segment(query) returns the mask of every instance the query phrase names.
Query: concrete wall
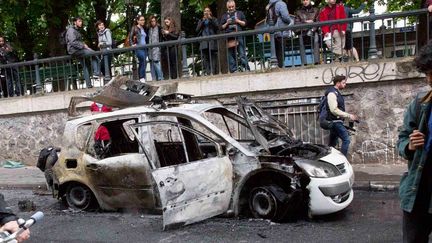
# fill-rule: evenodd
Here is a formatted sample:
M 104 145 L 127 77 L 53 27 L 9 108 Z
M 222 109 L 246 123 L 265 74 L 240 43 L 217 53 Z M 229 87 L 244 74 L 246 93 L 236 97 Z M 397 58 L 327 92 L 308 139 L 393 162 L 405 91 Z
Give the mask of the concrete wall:
M 397 138 L 397 129 L 402 122 L 403 111 L 409 101 L 418 91 L 428 89 L 422 77 L 412 66 L 410 58 L 396 61 L 391 60 L 386 62 L 327 65 L 321 65 L 316 67 L 296 68 L 257 73 L 214 76 L 187 80 L 158 82 L 154 84 L 161 85 L 159 92 L 178 92 L 192 94 L 199 99 L 207 99 L 216 97 L 222 101 L 232 101 L 234 97 L 240 94 L 252 99 L 265 100 L 311 96 L 321 96 L 330 83 L 331 77 L 337 74 L 343 74 L 349 77 L 347 89 L 342 93 L 352 93 L 351 98 L 347 100 L 347 110 L 359 114 L 362 120 L 358 127 L 358 132 L 352 139 L 350 158 L 353 163 L 376 163 L 391 164 L 404 163 L 397 155 L 394 148 Z M 21 161 L 27 164 L 35 164 L 39 150 L 45 146 L 52 144 L 57 145 L 61 144 L 61 135 L 64 124 L 67 118 L 66 110 L 70 97 L 96 90 L 81 90 L 61 93 L 52 93 L 38 96 L 0 100 L 0 146 L 1 150 L 0 161 L 8 159 L 16 161 Z

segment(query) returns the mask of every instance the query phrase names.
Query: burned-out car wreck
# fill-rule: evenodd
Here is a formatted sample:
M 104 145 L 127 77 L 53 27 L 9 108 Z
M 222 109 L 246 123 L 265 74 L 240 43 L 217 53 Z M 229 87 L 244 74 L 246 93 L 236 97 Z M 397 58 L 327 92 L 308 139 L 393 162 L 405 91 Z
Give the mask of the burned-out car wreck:
M 96 207 L 106 210 L 115 210 L 121 208 L 141 208 L 162 211 L 164 228 L 189 224 L 222 214 L 235 216 L 246 215 L 279 221 L 303 211 L 311 216 L 333 213 L 346 208 L 353 199 L 353 170 L 346 158 L 336 149 L 321 145 L 305 143 L 294 138 L 286 125 L 266 113 L 252 102 L 242 98 L 237 98 L 240 114 L 233 112 L 219 104 L 183 104 L 160 108 L 149 105 L 124 108 L 111 112 L 78 117 L 68 120 L 65 126 L 62 148 L 57 162 L 53 167 L 53 193 L 55 197 L 65 200 L 70 207 L 86 210 Z M 102 158 L 94 151 L 94 135 L 97 128 L 105 125 L 111 136 L 110 153 Z

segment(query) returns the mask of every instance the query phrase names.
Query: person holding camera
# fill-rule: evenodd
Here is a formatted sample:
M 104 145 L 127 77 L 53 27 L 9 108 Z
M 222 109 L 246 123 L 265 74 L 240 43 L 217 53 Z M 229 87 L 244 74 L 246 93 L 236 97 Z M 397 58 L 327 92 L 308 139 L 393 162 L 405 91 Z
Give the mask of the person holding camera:
M 217 56 L 218 45 L 216 40 L 211 40 L 209 41 L 204 41 L 200 42 L 200 47 L 202 58 L 204 70 L 203 69 L 204 75 L 217 74 L 217 65 L 218 61 Z M 212 13 L 209 7 L 206 7 L 204 10 L 203 18 L 199 20 L 196 29 L 197 33 L 198 31 L 198 36 L 209 36 L 217 34 L 218 29 L 219 27 L 217 19 L 212 16 Z
M 147 55 L 147 48 L 144 48 L 147 44 L 148 40 L 147 29 L 145 25 L 145 17 L 142 15 L 138 15 L 135 20 L 134 25 L 133 25 L 129 34 L 129 41 L 132 45 L 133 46 L 142 46 L 143 48 L 139 49 L 136 50 L 135 53 L 138 60 L 139 65 L 138 66 L 138 73 L 140 82 L 146 83 L 146 79 Z
M 241 31 L 246 25 L 246 19 L 244 13 L 241 11 L 236 10 L 236 4 L 234 0 L 228 0 L 226 4 L 227 8 L 227 12 L 223 15 L 220 22 L 221 26 L 220 27 L 225 33 L 229 33 Z M 229 69 L 231 73 L 238 71 L 238 64 L 237 51 L 239 56 L 240 62 L 244 70 L 250 70 L 245 50 L 245 41 L 243 36 L 240 36 L 236 38 L 228 38 L 227 43 L 229 62 Z
M 14 95 L 19 96 L 22 94 L 22 90 L 21 83 L 19 79 L 18 71 L 16 67 L 9 67 L 1 70 L 1 74 L 5 76 L 7 85 L 7 92 L 4 92 L 3 87 L 2 89 L 4 96 L 13 97 Z M 8 64 L 13 63 L 18 61 L 18 58 L 14 52 L 13 48 L 6 42 L 4 37 L 0 35 L 0 64 Z
M 18 219 L 15 214 L 12 213 L 12 212 L 6 203 L 4 199 L 4 198 L 3 194 L 0 194 L 0 232 L 9 231 L 7 232 L 13 233 L 19 230 L 19 226 L 16 220 Z M 30 235 L 30 231 L 27 229 L 17 236 L 17 240 L 18 242 L 22 242 L 29 239 Z
M 105 27 L 105 23 L 101 20 L 98 20 L 95 24 L 96 29 L 98 38 L 98 45 L 99 49 L 103 51 L 110 50 L 112 49 L 112 33 L 109 29 Z M 112 54 L 104 54 L 101 60 L 101 69 L 100 67 L 101 73 L 106 77 L 108 72 L 110 78 L 112 76 L 111 73 Z M 107 63 L 107 65 L 105 65 L 105 60 Z M 104 69 L 107 68 L 107 70 Z

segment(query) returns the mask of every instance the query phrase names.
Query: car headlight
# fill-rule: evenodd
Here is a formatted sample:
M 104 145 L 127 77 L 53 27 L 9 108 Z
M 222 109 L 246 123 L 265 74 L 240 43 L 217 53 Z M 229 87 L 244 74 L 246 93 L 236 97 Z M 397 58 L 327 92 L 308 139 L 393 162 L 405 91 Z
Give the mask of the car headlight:
M 302 161 L 298 163 L 297 164 L 311 177 L 324 178 L 333 177 L 341 175 L 340 171 L 335 166 L 331 164 L 326 162 L 316 161 L 306 160 L 308 161 Z

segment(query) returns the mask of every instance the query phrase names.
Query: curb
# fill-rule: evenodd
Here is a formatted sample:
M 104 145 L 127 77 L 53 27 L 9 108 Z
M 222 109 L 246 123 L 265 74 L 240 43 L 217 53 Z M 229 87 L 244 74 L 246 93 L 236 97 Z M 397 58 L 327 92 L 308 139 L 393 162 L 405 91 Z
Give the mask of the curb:
M 46 191 L 47 187 L 45 183 L 39 183 L 35 184 L 0 184 L 0 189 L 3 190 L 11 190 L 16 189 L 27 190 L 44 189 L 45 189 Z
M 374 191 L 378 192 L 383 191 L 398 191 L 399 187 L 399 181 L 356 181 L 358 182 L 354 182 L 353 189 L 355 190 L 370 191 Z

